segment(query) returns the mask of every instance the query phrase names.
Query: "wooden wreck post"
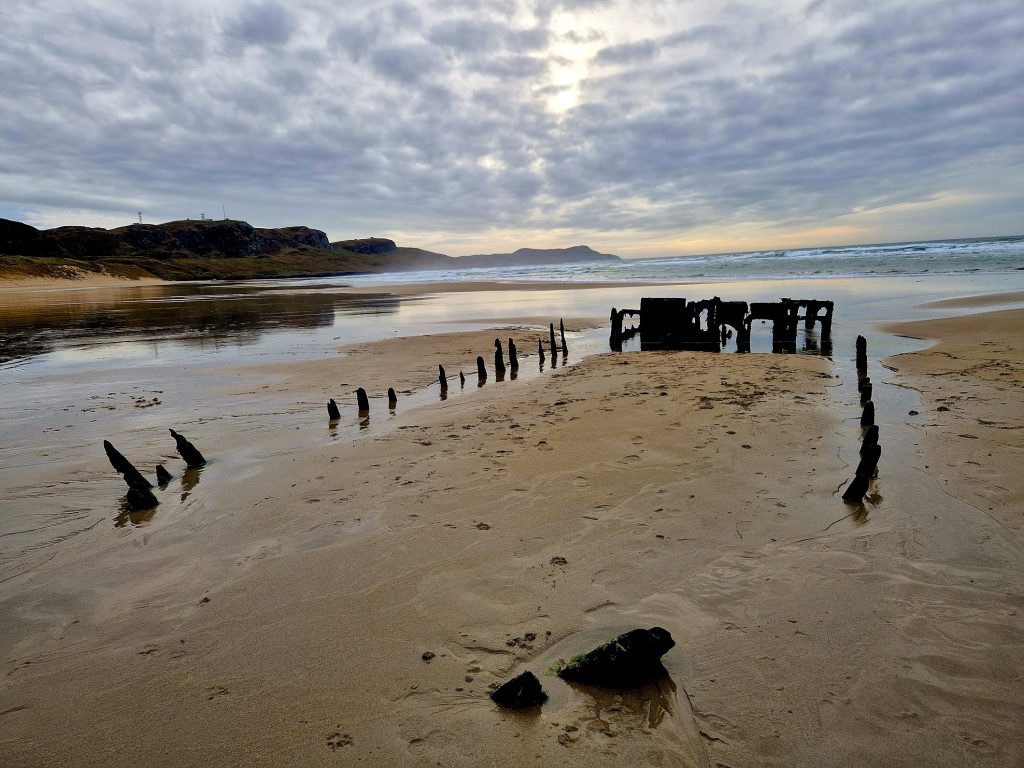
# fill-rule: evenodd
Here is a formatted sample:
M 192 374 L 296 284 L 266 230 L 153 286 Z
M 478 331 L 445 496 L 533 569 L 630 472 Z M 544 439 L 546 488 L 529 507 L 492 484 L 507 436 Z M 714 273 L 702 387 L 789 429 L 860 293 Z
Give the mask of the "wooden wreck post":
M 500 339 L 496 338 L 494 342 L 495 349 L 494 356 L 494 364 L 496 375 L 500 377 L 504 374 L 506 369 L 504 361 L 502 346 Z
M 564 322 L 561 318 L 560 321 L 560 329 L 561 349 L 563 356 L 567 356 L 568 352 L 565 335 Z
M 356 392 L 358 410 L 360 414 L 365 414 L 369 412 L 369 404 L 367 394 L 364 388 L 359 387 Z
M 873 402 L 868 401 L 864 406 L 861 417 L 860 423 L 861 427 L 870 427 L 875 425 L 875 412 Z
M 483 357 L 478 355 L 477 360 L 477 364 L 478 378 L 482 381 L 487 379 L 487 373 Z
M 622 341 L 622 323 L 623 317 L 614 306 L 611 310 L 610 319 L 611 328 L 610 335 L 610 346 L 613 351 L 621 351 Z
M 555 336 L 553 323 L 549 324 L 550 341 L 551 353 L 553 359 L 557 356 L 557 349 Z
M 518 370 L 519 366 L 517 354 L 517 349 L 513 339 L 510 337 L 508 340 L 509 362 L 511 370 L 514 372 Z
M 446 373 L 443 365 L 439 365 L 439 379 L 441 391 L 447 391 L 448 387 Z
M 538 349 L 539 359 L 540 365 L 543 365 L 545 361 L 545 355 L 543 346 L 542 341 L 538 338 Z

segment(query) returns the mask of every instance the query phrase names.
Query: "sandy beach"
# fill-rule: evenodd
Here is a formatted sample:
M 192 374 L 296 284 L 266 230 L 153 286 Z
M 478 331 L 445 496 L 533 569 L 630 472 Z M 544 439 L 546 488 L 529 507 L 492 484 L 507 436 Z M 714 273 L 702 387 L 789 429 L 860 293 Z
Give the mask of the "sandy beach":
M 0 754 L 8 765 L 186 766 L 191 765 L 731 765 L 1019 765 L 1023 758 L 1024 550 L 1021 539 L 1021 312 L 1011 311 L 901 325 L 893 332 L 939 342 L 926 350 L 871 363 L 884 457 L 867 505 L 851 508 L 838 498 L 853 471 L 861 434 L 856 383 L 827 357 L 610 352 L 540 373 L 534 344 L 541 330 L 518 327 L 347 346 L 331 359 L 269 368 L 262 373 L 285 396 L 321 402 L 360 380 L 377 382 L 369 423 L 361 430 L 349 397 L 336 435 L 324 423 L 314 441 L 293 425 L 207 439 L 199 445 L 213 459 L 198 478 L 179 477 L 184 466 L 169 463 L 182 506 L 160 505 L 154 525 L 124 526 L 115 537 L 69 549 L 3 584 Z M 549 673 L 552 666 L 632 627 L 668 628 L 677 644 L 664 658 L 668 679 L 617 692 L 565 683 Z M 520 713 L 500 710 L 486 696 L 492 687 L 527 669 L 539 677 L 550 698 L 541 709 Z M 494 336 L 521 338 L 522 376 L 477 387 L 474 355 L 490 356 Z M 451 391 L 443 401 L 432 384 L 438 360 L 450 361 Z M 402 393 L 392 415 L 377 392 L 389 383 Z M 205 493 L 198 504 L 183 503 L 197 481 Z M 256 373 L 239 367 L 222 371 L 226 381 Z

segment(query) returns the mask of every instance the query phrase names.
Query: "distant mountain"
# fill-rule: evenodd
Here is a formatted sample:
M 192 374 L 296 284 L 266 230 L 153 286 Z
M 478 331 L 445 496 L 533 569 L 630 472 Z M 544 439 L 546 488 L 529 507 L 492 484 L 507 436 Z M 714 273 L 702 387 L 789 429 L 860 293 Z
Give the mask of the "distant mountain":
M 174 280 L 317 276 L 390 271 L 451 269 L 494 266 L 552 264 L 618 259 L 583 246 L 563 249 L 522 249 L 511 254 L 496 254 L 455 258 L 421 249 L 400 246 L 385 237 L 330 242 L 325 232 L 302 226 L 275 228 L 256 228 L 241 220 L 190 220 L 151 224 L 135 224 L 110 230 L 76 226 L 40 230 L 20 222 L 0 219 L 0 276 L 64 276 L 68 274 L 96 272 L 128 277 L 156 277 Z
M 597 252 L 585 244 L 571 247 L 547 249 L 521 248 L 512 253 L 486 254 L 458 257 L 456 265 L 460 268 L 473 268 L 534 265 L 552 265 L 604 261 L 620 261 L 618 256 Z

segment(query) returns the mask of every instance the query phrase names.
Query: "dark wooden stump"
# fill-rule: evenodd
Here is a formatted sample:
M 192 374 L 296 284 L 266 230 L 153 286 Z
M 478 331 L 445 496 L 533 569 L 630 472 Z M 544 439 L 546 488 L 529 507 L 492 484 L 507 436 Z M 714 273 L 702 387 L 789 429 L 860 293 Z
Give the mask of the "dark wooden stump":
M 194 445 L 183 436 L 171 429 L 170 433 L 175 440 L 177 449 L 179 453 L 186 462 L 188 467 L 199 467 L 204 466 L 207 462 L 203 456 Z
M 863 427 L 869 427 L 874 425 L 875 421 L 875 412 L 873 402 L 868 401 L 864 406 L 864 409 L 861 416 L 860 425 Z
M 869 478 L 875 474 L 880 457 L 881 451 L 881 447 L 877 444 L 864 451 L 855 473 L 857 475 L 863 475 Z
M 879 428 L 876 424 L 869 427 L 864 437 L 860 451 L 862 456 L 866 450 L 878 445 L 879 433 Z
M 496 376 L 502 376 L 506 371 L 504 360 L 502 346 L 500 339 L 495 339 L 494 344 L 495 348 L 494 357 L 494 365 Z
M 369 401 L 365 389 L 360 387 L 356 390 L 358 410 L 360 414 L 365 414 L 369 412 Z
M 105 452 L 112 466 L 123 478 L 129 488 L 133 488 L 150 489 L 152 485 L 121 453 L 117 451 L 109 441 L 104 440 L 103 444 Z
M 329 421 L 336 421 L 341 419 L 340 412 L 336 403 L 333 399 L 329 399 L 328 408 Z
M 853 503 L 860 503 L 866 494 L 868 489 L 869 481 L 867 477 L 860 475 L 856 475 L 850 483 L 842 497 L 844 502 Z

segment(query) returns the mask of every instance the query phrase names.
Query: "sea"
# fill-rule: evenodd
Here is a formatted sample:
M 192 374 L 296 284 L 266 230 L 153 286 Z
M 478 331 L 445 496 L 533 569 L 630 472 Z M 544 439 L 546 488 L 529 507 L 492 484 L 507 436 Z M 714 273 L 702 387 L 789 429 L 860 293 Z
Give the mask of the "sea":
M 384 279 L 391 283 L 434 281 L 498 280 L 527 281 L 564 281 L 569 280 L 674 282 L 827 277 L 847 277 L 995 272 L 1024 270 L 1024 235 L 1013 236 L 839 246 L 593 262 L 580 264 L 457 270 L 420 271 L 390 274 Z M 376 282 L 381 276 L 366 276 L 367 281 Z

